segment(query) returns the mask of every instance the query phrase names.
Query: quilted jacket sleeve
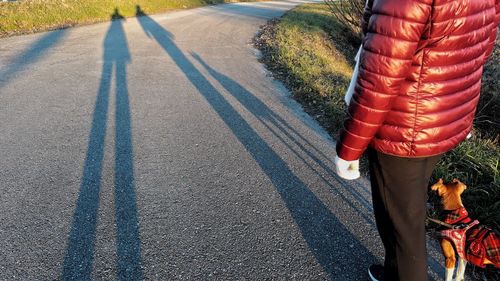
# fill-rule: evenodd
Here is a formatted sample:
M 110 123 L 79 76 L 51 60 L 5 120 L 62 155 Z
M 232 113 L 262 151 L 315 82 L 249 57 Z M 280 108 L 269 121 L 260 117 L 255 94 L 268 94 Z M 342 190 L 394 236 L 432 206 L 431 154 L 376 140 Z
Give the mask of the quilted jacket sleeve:
M 500 0 L 496 0 L 496 14 L 495 21 L 490 37 L 488 48 L 485 55 L 485 62 L 487 61 L 493 50 L 497 33 L 498 26 L 500 21 Z
M 337 153 L 340 158 L 350 161 L 359 159 L 384 121 L 385 117 L 390 110 L 394 99 L 399 93 L 402 84 L 408 75 L 411 66 L 412 60 L 431 15 L 433 0 L 373 0 L 366 36 L 363 41 L 363 52 L 361 58 L 359 74 L 354 93 L 348 112 L 348 117 L 340 134 L 340 138 L 337 144 Z

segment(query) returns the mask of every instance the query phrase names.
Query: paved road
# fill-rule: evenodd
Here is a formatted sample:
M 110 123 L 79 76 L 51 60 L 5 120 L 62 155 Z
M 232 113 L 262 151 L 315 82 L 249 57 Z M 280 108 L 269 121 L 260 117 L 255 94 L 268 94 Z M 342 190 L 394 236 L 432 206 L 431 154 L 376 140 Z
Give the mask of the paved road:
M 366 267 L 373 262 L 380 261 L 382 252 L 371 213 L 371 200 L 366 178 L 351 182 L 342 181 L 332 173 L 333 143 L 326 133 L 292 101 L 283 86 L 273 80 L 257 60 L 258 54 L 250 42 L 260 25 L 300 3 L 298 1 L 232 4 L 115 21 L 108 23 L 0 40 L 0 280 L 141 280 L 367 280 Z M 444 271 L 436 262 L 441 257 L 434 250 L 431 262 L 433 278 Z

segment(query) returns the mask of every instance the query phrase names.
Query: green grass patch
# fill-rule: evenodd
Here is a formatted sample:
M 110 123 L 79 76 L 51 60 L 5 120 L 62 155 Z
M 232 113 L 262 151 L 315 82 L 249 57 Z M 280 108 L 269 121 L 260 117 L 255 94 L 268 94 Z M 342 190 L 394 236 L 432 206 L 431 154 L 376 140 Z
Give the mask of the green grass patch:
M 15 2 L 0 2 L 0 37 L 16 34 L 29 33 L 42 31 L 71 26 L 105 21 L 109 20 L 117 8 L 121 16 L 128 17 L 135 16 L 136 10 L 136 5 L 140 5 L 141 9 L 147 14 L 157 13 L 175 9 L 179 9 L 192 8 L 206 5 L 230 2 L 246 2 L 244 1 L 217 0 L 121 0 L 22 0 Z
M 360 43 L 356 33 L 340 24 L 324 4 L 307 4 L 290 11 L 280 20 L 266 26 L 256 40 L 263 53 L 263 60 L 271 71 L 290 88 L 297 100 L 302 103 L 306 111 L 316 119 L 335 137 L 344 120 L 346 107 L 343 98 L 350 80 L 353 66 L 353 59 Z M 500 151 L 497 134 L 498 126 L 494 124 L 498 115 L 500 103 L 499 98 L 498 58 L 500 54 L 498 43 L 492 58 L 485 68 L 481 105 L 484 109 L 478 121 L 475 136 L 448 153 L 439 164 L 434 174 L 434 180 L 441 177 L 448 181 L 457 178 L 467 184 L 468 188 L 463 195 L 463 201 L 472 216 L 500 231 L 500 176 L 498 171 L 500 158 Z M 366 163 L 364 169 L 366 174 Z
M 345 116 L 345 108 L 343 100 L 343 95 L 347 88 L 351 77 L 355 54 L 360 43 L 359 38 L 350 30 L 341 25 L 336 19 L 332 17 L 326 4 L 305 4 L 289 12 L 279 21 L 268 25 L 258 37 L 257 42 L 264 54 L 263 59 L 273 73 L 290 87 L 295 96 L 305 107 L 306 111 L 316 118 L 333 133 Z

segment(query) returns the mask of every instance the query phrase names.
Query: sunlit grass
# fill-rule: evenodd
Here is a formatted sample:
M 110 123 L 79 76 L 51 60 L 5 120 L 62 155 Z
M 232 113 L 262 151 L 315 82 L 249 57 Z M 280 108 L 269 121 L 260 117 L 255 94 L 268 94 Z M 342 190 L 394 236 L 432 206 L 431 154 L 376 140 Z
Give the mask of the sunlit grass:
M 299 7 L 289 12 L 278 22 L 265 29 L 258 39 L 260 46 L 265 54 L 264 59 L 273 72 L 292 89 L 296 98 L 306 105 L 306 109 L 318 119 L 322 120 L 331 127 L 338 127 L 343 119 L 345 114 L 343 96 L 348 86 L 352 72 L 353 59 L 360 41 L 353 32 L 340 25 L 330 14 L 326 5 L 322 4 L 307 4 Z
M 83 1 L 79 0 L 23 0 L 15 2 L 0 2 L 0 36 L 6 36 L 12 34 L 27 33 L 47 30 L 80 24 L 85 24 L 99 22 L 109 20 L 116 7 L 122 16 L 127 17 L 134 16 L 136 11 L 136 5 L 140 5 L 142 10 L 147 14 L 151 14 L 176 9 L 192 8 L 212 4 L 230 2 L 239 2 L 230 0 L 137 0 L 133 1 L 129 0 L 87 0 Z

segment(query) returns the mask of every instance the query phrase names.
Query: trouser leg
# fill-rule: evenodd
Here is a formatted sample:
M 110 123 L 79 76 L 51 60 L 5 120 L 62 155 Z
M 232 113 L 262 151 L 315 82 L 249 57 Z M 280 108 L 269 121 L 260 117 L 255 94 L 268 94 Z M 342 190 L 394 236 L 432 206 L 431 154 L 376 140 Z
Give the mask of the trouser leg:
M 379 189 L 384 185 L 382 178 L 380 169 L 378 163 L 377 152 L 374 150 L 368 150 L 371 187 L 372 191 L 372 199 L 376 224 L 379 234 L 384 246 L 385 252 L 384 266 L 387 279 L 397 280 L 397 268 L 395 247 L 395 232 L 394 227 L 385 207 L 383 197 L 383 190 Z
M 427 273 L 427 263 L 426 246 L 425 223 L 428 180 L 442 155 L 423 158 L 404 158 L 387 155 L 370 149 L 368 153 L 369 157 L 374 212 L 378 230 L 386 252 L 384 264 L 389 280 L 414 281 L 421 281 L 428 280 Z

